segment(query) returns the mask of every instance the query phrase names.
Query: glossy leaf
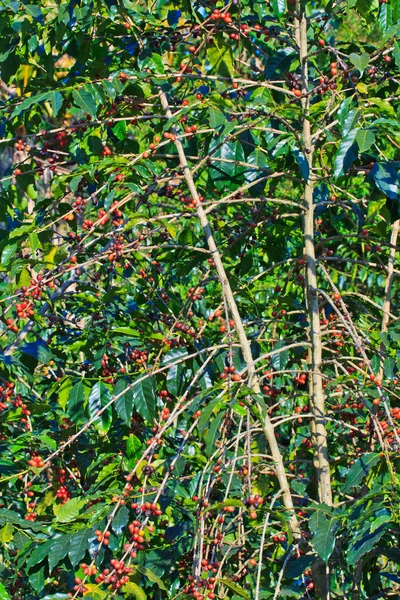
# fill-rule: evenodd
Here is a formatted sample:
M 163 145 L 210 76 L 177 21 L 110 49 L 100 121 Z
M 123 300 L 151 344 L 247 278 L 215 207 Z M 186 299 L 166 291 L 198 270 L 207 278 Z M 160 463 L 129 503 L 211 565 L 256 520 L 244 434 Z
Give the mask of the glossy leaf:
M 88 402 L 88 406 L 90 418 L 94 420 L 94 425 L 101 435 L 106 435 L 111 425 L 112 411 L 111 405 L 105 408 L 110 401 L 110 394 L 104 383 L 98 381 L 93 387 L 89 395 Z
M 133 406 L 133 399 L 132 382 L 127 378 L 123 377 L 118 379 L 114 392 L 115 396 L 119 396 L 115 402 L 115 406 L 117 413 L 122 420 L 129 426 L 132 414 Z
M 355 142 L 357 134 L 359 130 L 357 128 L 352 130 L 344 137 L 340 143 L 339 147 L 334 159 L 334 174 L 335 178 L 341 177 L 345 174 L 356 158 L 357 154 Z
M 321 559 L 326 563 L 334 551 L 335 545 L 335 533 L 338 527 L 338 525 L 333 519 L 328 517 L 325 512 L 317 509 L 311 515 L 309 521 L 309 527 L 312 534 L 312 543 L 313 547 Z
M 346 477 L 346 483 L 344 489 L 345 493 L 349 492 L 352 488 L 359 485 L 363 478 L 367 476 L 373 466 L 376 465 L 380 458 L 380 455 L 376 453 L 368 453 L 363 456 L 357 459 L 351 467 Z
M 136 383 L 132 388 L 133 396 L 133 402 L 134 408 L 143 418 L 152 422 L 155 416 L 156 401 L 151 377 L 147 377 L 144 379 Z

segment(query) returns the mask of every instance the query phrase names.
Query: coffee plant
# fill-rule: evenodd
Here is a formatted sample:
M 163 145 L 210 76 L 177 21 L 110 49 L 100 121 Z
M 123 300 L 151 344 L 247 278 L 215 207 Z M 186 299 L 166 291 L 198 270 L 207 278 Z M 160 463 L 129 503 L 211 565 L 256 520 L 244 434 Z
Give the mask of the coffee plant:
M 120 599 L 273 600 L 284 598 L 369 600 L 400 597 L 400 391 L 399 249 L 400 90 L 400 0 L 9 0 L 0 6 L 0 446 L 0 598 L 6 600 Z

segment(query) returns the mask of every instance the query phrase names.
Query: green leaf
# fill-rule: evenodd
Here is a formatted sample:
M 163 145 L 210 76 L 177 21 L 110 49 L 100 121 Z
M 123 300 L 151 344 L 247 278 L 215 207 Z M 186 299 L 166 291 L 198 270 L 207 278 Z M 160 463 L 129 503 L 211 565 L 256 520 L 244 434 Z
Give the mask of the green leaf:
M 57 392 L 58 396 L 58 402 L 64 411 L 69 400 L 69 399 L 72 388 L 72 381 L 70 377 L 66 377 L 60 382 L 61 384 L 59 387 Z
M 247 169 L 245 173 L 245 180 L 247 184 L 258 179 L 265 175 L 267 170 L 268 170 L 268 166 L 266 158 L 266 154 L 259 148 L 257 148 L 247 157 L 246 162 L 250 165 L 256 167 L 252 169 L 251 168 Z
M 83 558 L 85 554 L 89 547 L 89 540 L 92 535 L 91 531 L 85 527 L 76 533 L 72 535 L 69 546 L 68 551 L 68 556 L 70 560 L 73 567 L 75 567 Z
M 85 113 L 89 114 L 92 118 L 96 117 L 97 110 L 96 101 L 92 94 L 86 89 L 82 88 L 81 90 L 73 90 L 72 94 L 75 104 L 82 109 Z
M 62 523 L 66 523 L 75 520 L 79 513 L 82 508 L 87 504 L 87 500 L 77 497 L 76 497 L 69 500 L 61 505 L 54 505 L 54 513 L 56 516 L 56 522 Z
M 392 9 L 391 5 L 383 2 L 380 6 L 378 19 L 378 23 L 381 29 L 385 31 L 390 28 L 393 23 Z
M 250 600 L 250 594 L 243 588 L 229 579 L 225 578 L 224 579 L 220 579 L 216 581 L 227 587 L 237 595 L 246 600 Z
M 66 556 L 68 551 L 71 537 L 71 534 L 66 534 L 54 540 L 53 539 L 53 544 L 50 552 L 48 556 L 49 567 L 50 571 Z
M 28 570 L 32 567 L 42 562 L 48 555 L 51 552 L 53 544 L 55 541 L 55 537 L 40 544 L 36 544 L 26 563 L 26 567 Z
M 244 503 L 240 500 L 236 499 L 227 499 L 212 506 L 207 509 L 208 511 L 219 510 L 225 507 L 234 507 L 243 508 L 244 510 L 245 506 Z
M 211 128 L 215 129 L 222 125 L 226 125 L 227 119 L 225 115 L 221 110 L 217 109 L 214 108 L 210 106 L 209 109 L 209 123 Z
M 271 5 L 275 16 L 279 19 L 284 15 L 287 9 L 287 5 L 286 0 L 271 0 Z
M 245 171 L 243 166 L 238 165 L 238 161 L 243 162 L 245 159 L 243 148 L 239 141 L 225 141 L 219 148 L 218 146 L 222 143 L 218 138 L 214 138 L 210 146 L 210 152 L 212 153 L 211 162 L 210 174 L 214 182 L 225 185 L 227 176 L 233 179 Z M 213 153 L 214 147 L 216 149 Z
M 127 525 L 129 518 L 129 511 L 125 506 L 121 506 L 118 510 L 113 520 L 111 525 L 113 530 L 116 534 L 116 535 L 120 535 L 123 529 Z
M 12 244 L 10 245 L 5 247 L 5 248 L 2 253 L 1 260 L 1 264 L 5 266 L 8 266 L 11 261 L 14 257 L 16 253 L 18 248 L 18 244 Z
M 349 59 L 352 64 L 356 67 L 361 74 L 363 73 L 369 62 L 370 58 L 369 54 L 365 53 L 363 53 L 359 55 L 355 53 L 351 53 L 350 55 L 349 53 Z
M 147 598 L 146 594 L 143 589 L 140 586 L 133 582 L 127 582 L 122 588 L 124 594 L 127 594 L 127 598 L 134 597 L 138 600 L 146 600 Z
M 264 72 L 264 77 L 267 79 L 274 80 L 278 79 L 283 73 L 289 70 L 292 62 L 297 55 L 293 48 L 288 46 L 277 50 L 271 54 L 266 63 L 266 66 Z
M 131 385 L 131 381 L 125 377 L 121 377 L 117 382 L 114 392 L 115 397 L 122 394 L 115 402 L 115 406 L 118 416 L 123 420 L 125 424 L 129 426 L 131 421 L 133 406 L 133 391 Z
M 313 535 L 312 540 L 312 545 L 319 556 L 325 562 L 327 562 L 333 551 L 335 546 L 335 536 L 338 526 L 331 518 L 328 518 L 325 512 L 317 509 L 312 514 L 309 520 L 309 525 L 310 531 Z
M 105 436 L 110 428 L 112 420 L 112 407 L 110 406 L 103 411 L 104 407 L 109 403 L 110 399 L 109 391 L 105 384 L 101 381 L 98 381 L 93 387 L 89 395 L 88 402 L 89 415 L 91 419 L 95 419 L 93 423 L 100 435 Z M 102 411 L 100 415 L 100 411 Z
M 45 572 L 45 566 L 38 566 L 30 572 L 29 575 L 29 584 L 33 587 L 35 591 L 39 593 L 43 591 L 45 579 L 44 570 Z
M 133 405 L 138 414 L 148 421 L 153 422 L 156 415 L 156 399 L 154 393 L 153 385 L 151 376 L 144 379 L 136 383 L 132 389 L 133 393 Z
M 215 41 L 213 45 L 207 48 L 207 57 L 213 73 L 225 77 L 230 77 L 233 71 L 233 55 L 231 45 L 220 39 Z
M 347 562 L 350 566 L 354 565 L 366 554 L 373 548 L 375 547 L 385 532 L 389 524 L 386 523 L 372 533 L 368 533 L 363 535 L 361 539 L 357 539 L 352 543 L 350 540 L 350 545 L 347 554 Z
M 2 600 L 10 600 L 10 597 L 6 589 L 2 583 L 0 581 L 0 596 Z
M 346 482 L 343 491 L 344 494 L 348 493 L 353 487 L 357 487 L 361 482 L 364 477 L 367 476 L 372 467 L 378 462 L 380 458 L 380 454 L 374 453 L 366 453 L 361 457 L 356 460 L 348 472 L 346 478 Z
M 210 456 L 215 449 L 215 442 L 219 435 L 219 428 L 222 420 L 224 416 L 224 411 L 222 411 L 215 417 L 214 417 L 210 424 L 208 431 L 204 437 L 205 445 L 206 443 L 205 451 L 206 455 Z
M 23 100 L 15 109 L 12 114 L 13 118 L 14 117 L 18 116 L 26 110 L 36 105 L 41 102 L 42 102 L 51 98 L 52 92 L 42 92 L 44 93 L 37 94 L 29 97 Z
M 181 394 L 185 385 L 184 371 L 184 367 L 182 363 L 171 366 L 168 371 L 166 384 L 168 392 L 173 396 L 177 396 Z
M 13 539 L 14 527 L 11 523 L 6 523 L 4 527 L 0 530 L 0 543 L 3 545 L 8 543 Z
M 151 582 L 156 583 L 158 587 L 164 591 L 168 591 L 164 583 L 163 582 L 154 572 L 147 568 L 140 565 L 136 565 L 135 567 L 138 572 L 139 572 Z
M 52 93 L 50 98 L 51 100 L 52 112 L 53 110 L 53 116 L 56 117 L 61 107 L 63 102 L 63 98 L 60 92 L 57 91 Z
M 84 412 L 84 407 L 87 395 L 87 386 L 85 386 L 84 381 L 80 380 L 74 385 L 69 394 L 67 405 L 67 411 L 71 419 L 74 423 L 78 423 L 84 420 L 85 413 Z
M 128 437 L 126 444 L 126 452 L 129 459 L 136 458 L 138 458 L 141 452 L 142 444 L 142 443 L 136 435 L 132 434 Z
M 398 183 L 399 179 L 397 171 L 395 167 L 388 163 L 381 163 L 375 162 L 370 172 L 370 173 L 376 186 L 389 198 L 392 200 L 397 200 L 399 190 Z
M 357 132 L 356 139 L 360 153 L 366 152 L 372 145 L 375 141 L 375 136 L 373 132 L 369 130 L 360 130 Z
M 85 583 L 85 587 L 87 591 L 84 594 L 84 598 L 87 600 L 106 600 L 107 597 L 108 599 L 108 593 L 99 586 L 100 585 L 95 584 Z
M 309 164 L 304 153 L 297 148 L 296 146 L 292 146 L 291 149 L 293 155 L 300 168 L 300 172 L 303 179 L 307 182 L 309 178 Z
M 389 380 L 393 380 L 395 376 L 395 374 L 396 362 L 394 358 L 388 357 L 387 357 L 384 362 L 384 371 L 385 377 L 389 379 Z
M 394 44 L 393 51 L 393 55 L 397 68 L 400 69 L 400 44 L 397 40 Z
M 285 369 L 289 359 L 289 351 L 284 349 L 279 352 L 271 356 L 271 361 L 274 371 L 280 371 Z M 274 346 L 274 350 L 279 350 L 285 347 L 286 343 L 285 341 L 280 341 Z
M 357 128 L 350 131 L 341 141 L 337 152 L 334 158 L 334 177 L 338 178 L 344 175 L 349 168 L 357 157 L 357 152 L 355 142 L 356 137 L 359 130 Z

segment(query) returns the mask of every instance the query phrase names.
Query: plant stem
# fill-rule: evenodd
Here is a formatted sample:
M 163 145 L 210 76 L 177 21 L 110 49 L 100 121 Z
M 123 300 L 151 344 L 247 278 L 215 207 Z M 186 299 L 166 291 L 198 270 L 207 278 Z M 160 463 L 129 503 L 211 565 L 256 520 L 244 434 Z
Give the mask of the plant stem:
M 240 345 L 247 368 L 248 384 L 256 394 L 260 393 L 260 388 L 252 355 L 250 343 L 247 337 L 244 327 L 222 260 L 221 255 L 217 246 L 206 214 L 201 204 L 200 198 L 188 165 L 182 143 L 177 135 L 174 142 L 177 149 L 180 161 L 189 190 L 196 204 L 197 215 L 202 226 L 208 247 L 213 257 L 219 280 L 222 287 L 222 291 L 234 321 Z M 274 428 L 267 414 L 264 420 L 263 427 L 273 458 L 279 484 L 282 493 L 283 503 L 289 514 L 288 522 L 293 533 L 298 537 L 301 533 L 295 513 L 282 456 L 275 435 Z M 162 106 L 168 118 L 172 117 L 167 98 L 164 92 L 160 91 L 160 98 Z

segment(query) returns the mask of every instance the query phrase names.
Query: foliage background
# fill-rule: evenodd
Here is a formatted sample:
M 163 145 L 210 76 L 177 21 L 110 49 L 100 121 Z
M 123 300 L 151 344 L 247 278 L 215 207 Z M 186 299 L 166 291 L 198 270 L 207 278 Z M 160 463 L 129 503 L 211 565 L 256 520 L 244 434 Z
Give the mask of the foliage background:
M 400 0 L 361 0 L 197 2 L 66 1 L 9 2 L 0 7 L 1 139 L 1 320 L 0 489 L 1 598 L 148 598 L 374 598 L 399 596 L 399 529 L 399 352 L 397 240 L 398 227 Z

